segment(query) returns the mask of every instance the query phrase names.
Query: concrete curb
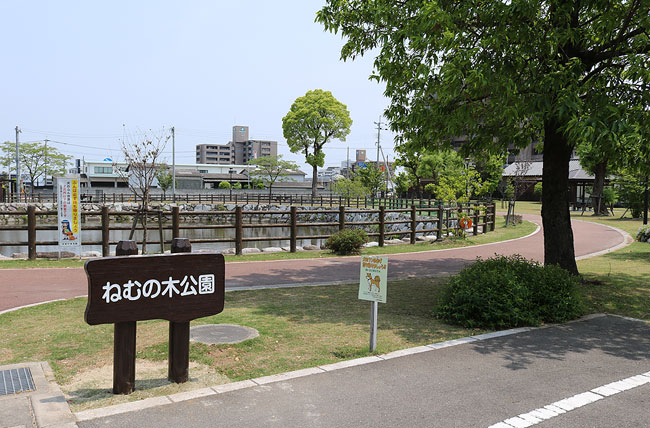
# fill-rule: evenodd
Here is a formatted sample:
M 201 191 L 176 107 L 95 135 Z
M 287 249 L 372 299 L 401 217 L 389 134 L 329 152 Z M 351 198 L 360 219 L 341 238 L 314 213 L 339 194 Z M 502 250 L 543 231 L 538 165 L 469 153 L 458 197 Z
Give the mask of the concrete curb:
M 153 398 L 96 409 L 87 410 L 74 413 L 75 419 L 79 422 L 162 405 L 229 392 L 246 388 L 250 388 L 277 382 L 334 371 L 367 364 L 376 363 L 414 354 L 433 351 L 459 345 L 470 343 L 532 331 L 538 329 L 551 327 L 553 325 L 547 325 L 540 327 L 523 327 L 455 339 L 396 351 L 376 356 L 371 356 L 348 360 L 326 365 L 303 369 L 237 382 L 209 387 L 166 396 Z M 607 316 L 609 314 L 592 314 L 570 322 L 578 322 L 599 317 Z M 641 319 L 634 321 L 646 322 Z
M 618 228 L 600 223 L 592 222 L 585 220 L 573 220 L 588 223 L 596 224 L 604 226 L 617 232 L 623 237 L 623 242 L 615 246 L 596 252 L 577 257 L 576 256 L 576 260 L 581 260 L 606 254 L 620 249 L 630 245 L 634 240 L 632 236 L 628 233 Z
M 24 392 L 18 395 L 3 396 L 2 399 L 10 399 L 17 396 L 24 396 L 28 398 L 30 403 L 34 423 L 40 428 L 73 428 L 77 426 L 73 415 L 61 390 L 54 380 L 54 376 L 50 366 L 47 362 L 32 362 L 28 363 L 20 363 L 2 366 L 2 370 L 26 367 L 30 369 L 36 390 L 32 392 Z

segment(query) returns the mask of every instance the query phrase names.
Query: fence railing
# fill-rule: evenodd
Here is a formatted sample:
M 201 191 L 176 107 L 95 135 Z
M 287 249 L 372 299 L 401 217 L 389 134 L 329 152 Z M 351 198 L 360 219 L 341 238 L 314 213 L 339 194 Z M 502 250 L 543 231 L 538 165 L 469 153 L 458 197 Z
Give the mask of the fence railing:
M 164 194 L 150 194 L 150 202 L 202 203 L 209 204 L 221 203 L 270 205 L 270 204 L 326 207 L 341 206 L 360 208 L 377 208 L 382 205 L 389 209 L 407 208 L 413 205 L 423 208 L 431 208 L 436 206 L 440 203 L 436 199 L 361 197 L 349 197 L 333 194 L 322 194 L 312 198 L 311 195 L 305 194 L 274 193 L 270 195 L 266 193 L 248 193 L 244 191 L 239 190 L 225 193 L 195 193 L 177 194 L 173 199 L 170 193 Z M 80 200 L 81 204 L 92 203 L 101 204 L 139 202 L 133 193 L 80 193 Z M 12 203 L 16 202 L 29 203 L 55 203 L 57 199 L 57 193 L 42 193 L 15 195 L 5 195 L 5 202 Z
M 146 241 L 151 244 L 159 244 L 161 252 L 176 238 L 181 237 L 182 230 L 231 230 L 231 237 L 217 238 L 192 238 L 192 243 L 233 243 L 237 255 L 241 255 L 246 243 L 262 241 L 289 241 L 289 252 L 296 252 L 298 241 L 312 239 L 326 239 L 339 230 L 369 226 L 377 226 L 368 236 L 376 239 L 379 246 L 384 246 L 387 236 L 409 236 L 409 243 L 414 245 L 418 234 L 435 234 L 438 241 L 451 233 L 458 235 L 460 226 L 458 219 L 462 215 L 472 219 L 472 228 L 465 232 L 475 235 L 495 230 L 495 203 L 485 204 L 472 203 L 447 206 L 440 204 L 431 207 L 412 205 L 408 208 L 392 208 L 381 205 L 378 209 L 360 209 L 342 205 L 335 209 L 299 209 L 295 205 L 280 211 L 256 210 L 244 210 L 242 206 L 236 206 L 233 210 L 219 211 L 181 211 L 176 205 L 170 211 L 150 210 L 146 212 L 146 224 L 152 224 L 147 229 L 155 238 Z M 132 211 L 111 211 L 106 205 L 98 211 L 82 211 L 82 231 L 101 231 L 101 240 L 82 240 L 82 246 L 101 246 L 103 256 L 110 256 L 110 246 L 118 244 L 119 239 L 111 238 L 111 231 L 142 231 L 144 228 L 135 216 L 143 216 L 145 213 Z M 0 231 L 19 231 L 27 233 L 23 241 L 0 241 L 0 246 L 27 246 L 29 260 L 37 258 L 37 246 L 58 246 L 57 240 L 39 240 L 38 232 L 58 230 L 57 223 L 47 223 L 46 217 L 56 217 L 57 210 L 36 211 L 35 206 L 28 206 L 24 212 L 0 211 L 0 216 L 27 215 L 27 224 L 0 225 Z M 285 236 L 266 236 L 253 232 L 251 236 L 244 236 L 244 229 L 260 230 L 279 227 L 288 228 L 289 234 Z M 197 216 L 201 219 L 220 218 L 229 220 L 218 224 L 196 224 L 182 219 Z M 337 221 L 315 221 L 305 217 L 314 214 L 329 214 Z M 372 215 L 372 220 L 351 222 L 350 215 L 364 213 Z M 396 231 L 389 228 L 394 224 L 407 224 L 406 229 Z M 418 223 L 435 223 L 436 227 L 418 229 Z M 397 219 L 387 219 L 387 213 L 400 213 L 405 215 Z M 91 216 L 96 217 L 100 224 L 90 224 L 87 220 Z M 310 233 L 303 235 L 298 234 L 299 228 L 307 229 Z M 331 228 L 329 233 L 316 233 L 323 228 Z M 119 217 L 119 224 L 114 224 L 110 219 Z M 171 231 L 171 236 L 165 237 L 165 231 Z M 129 223 L 124 224 L 124 218 L 129 218 Z

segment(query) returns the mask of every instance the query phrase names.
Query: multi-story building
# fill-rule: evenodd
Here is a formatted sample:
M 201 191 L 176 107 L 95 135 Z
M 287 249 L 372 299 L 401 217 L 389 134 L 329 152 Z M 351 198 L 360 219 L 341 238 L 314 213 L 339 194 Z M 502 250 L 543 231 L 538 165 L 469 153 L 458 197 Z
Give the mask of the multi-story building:
M 232 133 L 232 140 L 226 144 L 201 144 L 196 146 L 196 162 L 200 164 L 234 164 L 241 165 L 246 164 L 252 159 L 267 156 L 277 156 L 277 141 L 257 140 L 251 140 L 249 137 L 249 126 L 233 126 Z

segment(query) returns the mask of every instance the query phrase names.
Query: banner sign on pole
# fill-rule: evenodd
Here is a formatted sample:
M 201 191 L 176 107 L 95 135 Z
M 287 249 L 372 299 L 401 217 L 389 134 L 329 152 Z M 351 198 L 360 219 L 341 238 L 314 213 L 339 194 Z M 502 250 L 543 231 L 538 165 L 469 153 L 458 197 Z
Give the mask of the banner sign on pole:
M 368 256 L 361 256 L 360 281 L 358 299 L 383 303 L 386 303 L 387 287 L 387 275 L 388 257 Z
M 81 226 L 79 194 L 79 180 L 71 178 L 57 178 L 58 216 L 58 243 L 60 247 L 77 247 L 81 248 Z

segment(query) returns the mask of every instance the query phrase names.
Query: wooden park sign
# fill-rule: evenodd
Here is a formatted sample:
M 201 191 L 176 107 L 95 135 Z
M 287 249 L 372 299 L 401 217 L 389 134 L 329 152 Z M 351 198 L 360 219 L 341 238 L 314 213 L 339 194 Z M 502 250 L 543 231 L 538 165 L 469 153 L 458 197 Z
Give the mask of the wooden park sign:
M 93 259 L 86 262 L 85 269 L 88 279 L 88 302 L 84 317 L 89 325 L 115 323 L 113 392 L 117 394 L 127 394 L 133 391 L 135 379 L 135 343 L 136 321 L 163 319 L 170 321 L 169 344 L 169 379 L 179 383 L 187 381 L 189 362 L 189 325 L 191 320 L 217 314 L 223 311 L 225 287 L 225 267 L 223 255 L 214 253 L 192 254 L 189 240 L 176 238 L 172 245 L 172 251 L 178 254 L 142 256 L 122 256 Z M 121 241 L 120 245 L 129 242 L 137 255 L 137 248 L 133 241 Z M 128 250 L 119 252 L 119 244 L 117 254 L 129 254 Z

